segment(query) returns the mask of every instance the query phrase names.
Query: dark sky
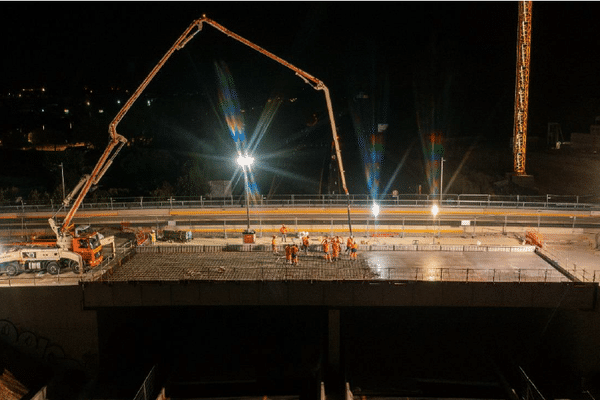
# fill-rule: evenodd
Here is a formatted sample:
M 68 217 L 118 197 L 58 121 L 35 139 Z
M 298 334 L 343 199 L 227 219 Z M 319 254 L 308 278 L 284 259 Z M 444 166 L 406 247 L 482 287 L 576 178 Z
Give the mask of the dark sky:
M 474 2 L 116 2 L 5 2 L 0 20 L 0 33 L 5 43 L 3 49 L 0 89 L 40 84 L 59 89 L 92 82 L 125 84 L 135 87 L 190 23 L 205 14 L 221 24 L 314 75 L 336 90 L 335 96 L 347 95 L 350 81 L 359 86 L 374 69 L 390 77 L 390 101 L 406 96 L 416 82 L 415 69 L 439 86 L 449 83 L 465 102 L 477 108 L 484 97 L 513 96 L 517 10 L 517 2 Z M 598 97 L 600 76 L 599 32 L 596 19 L 600 8 L 597 2 L 535 2 L 533 12 L 533 40 L 531 86 L 531 110 L 541 109 L 539 118 L 550 119 L 550 112 L 560 113 L 576 97 Z M 228 38 L 218 43 L 223 58 L 246 53 Z M 489 97 L 484 103 L 494 105 Z
M 191 22 L 205 14 L 230 30 L 254 42 L 321 80 L 330 88 L 340 126 L 354 96 L 362 91 L 372 94 L 374 118 L 389 123 L 388 150 L 416 135 L 416 114 L 434 114 L 435 125 L 448 137 L 477 136 L 507 142 L 512 137 L 518 7 L 516 2 L 228 2 L 3 2 L 0 30 L 4 42 L 0 73 L 0 92 L 27 86 L 44 85 L 55 92 L 67 91 L 84 85 L 99 86 L 110 84 L 135 89 Z M 548 122 L 560 122 L 564 133 L 587 131 L 600 111 L 600 31 L 598 27 L 599 2 L 556 2 L 534 2 L 531 65 L 529 135 L 545 138 Z M 215 60 L 223 60 L 229 65 L 244 107 L 260 106 L 273 92 L 292 98 L 313 91 L 291 72 L 209 27 L 205 27 L 183 51 L 175 54 L 147 90 L 161 94 L 205 88 L 216 82 L 211 66 Z M 323 111 L 322 95 L 316 94 L 313 104 L 300 111 L 306 114 Z M 393 163 L 402 155 L 398 148 Z

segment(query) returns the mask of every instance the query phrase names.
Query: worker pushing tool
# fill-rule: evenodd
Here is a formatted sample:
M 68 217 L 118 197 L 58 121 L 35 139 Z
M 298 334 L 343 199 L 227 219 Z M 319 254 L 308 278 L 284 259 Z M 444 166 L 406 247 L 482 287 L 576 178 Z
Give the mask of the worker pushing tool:
M 357 260 L 358 243 L 354 242 L 352 245 L 351 255 L 351 259 L 353 260 Z
M 349 236 L 346 243 L 346 253 L 351 253 L 353 242 L 354 244 L 353 237 L 354 236 Z
M 339 259 L 340 247 L 341 249 L 340 243 L 337 237 L 332 239 L 332 261 L 336 261 Z
M 305 252 L 306 255 L 308 253 L 309 241 L 309 236 L 307 235 L 302 237 L 302 245 L 301 249 Z
M 332 262 L 330 254 L 330 245 L 327 236 L 326 236 L 321 243 L 322 245 L 325 260 L 329 262 Z

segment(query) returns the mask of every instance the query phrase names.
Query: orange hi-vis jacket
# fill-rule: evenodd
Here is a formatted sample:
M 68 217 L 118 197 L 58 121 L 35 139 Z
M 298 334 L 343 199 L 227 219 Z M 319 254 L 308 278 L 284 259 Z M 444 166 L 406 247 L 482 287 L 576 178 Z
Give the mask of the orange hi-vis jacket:
M 332 244 L 333 251 L 335 252 L 339 252 L 340 248 L 340 246 L 339 242 L 335 241 Z
M 289 245 L 285 247 L 286 260 L 291 260 L 292 254 L 292 249 Z

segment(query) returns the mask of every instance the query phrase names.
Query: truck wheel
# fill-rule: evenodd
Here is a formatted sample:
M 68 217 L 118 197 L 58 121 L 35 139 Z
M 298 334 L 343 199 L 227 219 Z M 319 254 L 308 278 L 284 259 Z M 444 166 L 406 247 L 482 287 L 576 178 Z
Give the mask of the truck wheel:
M 6 268 L 6 272 L 8 276 L 14 276 L 18 274 L 20 270 L 19 267 L 16 263 L 10 263 L 12 264 L 8 264 Z
M 46 268 L 47 272 L 51 274 L 52 275 L 56 275 L 60 272 L 60 268 L 57 262 L 53 261 L 51 261 L 47 263 Z
M 80 267 L 79 263 L 75 261 L 71 261 L 70 266 L 73 272 L 77 274 L 80 272 Z

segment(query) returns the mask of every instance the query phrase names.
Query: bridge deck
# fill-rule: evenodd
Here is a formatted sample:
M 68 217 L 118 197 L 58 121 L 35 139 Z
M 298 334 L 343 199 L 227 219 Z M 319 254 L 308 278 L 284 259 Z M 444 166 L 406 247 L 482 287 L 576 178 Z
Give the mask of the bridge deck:
M 357 260 L 352 260 L 344 253 L 337 262 L 328 263 L 320 252 L 301 253 L 298 265 L 287 265 L 284 256 L 264 251 L 260 252 L 172 253 L 139 253 L 113 270 L 113 274 L 104 278 L 113 281 L 250 281 L 276 281 L 299 280 L 335 281 L 358 280 L 374 281 L 389 280 L 414 281 L 503 282 L 569 282 L 566 277 L 534 253 L 425 251 L 378 251 L 362 252 Z

